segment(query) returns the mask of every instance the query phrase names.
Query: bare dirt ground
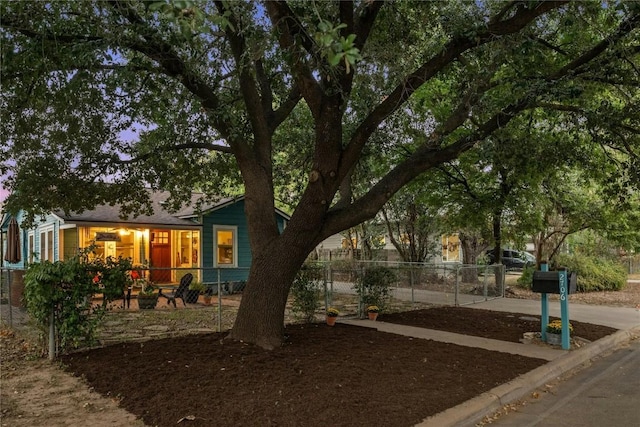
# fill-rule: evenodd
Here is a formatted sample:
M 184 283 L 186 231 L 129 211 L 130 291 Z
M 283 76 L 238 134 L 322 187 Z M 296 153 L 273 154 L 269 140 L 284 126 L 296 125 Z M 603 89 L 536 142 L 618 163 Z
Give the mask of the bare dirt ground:
M 187 321 L 193 330 L 194 321 L 199 334 L 183 336 L 177 333 L 167 338 L 117 344 L 64 356 L 61 365 L 47 362 L 29 329 L 14 331 L 3 329 L 0 335 L 0 414 L 2 426 L 54 426 L 87 425 L 98 426 L 173 425 L 202 426 L 217 425 L 340 426 L 367 425 L 411 426 L 425 418 L 464 401 L 543 364 L 541 360 L 429 341 L 411 339 L 344 324 L 331 327 L 321 324 L 287 326 L 288 341 L 282 348 L 269 352 L 241 343 L 224 340 L 224 333 L 206 333 L 217 321 L 205 310 L 193 310 Z M 540 325 L 518 315 L 457 307 L 434 307 L 409 313 L 381 314 L 380 320 L 515 341 L 525 332 L 536 330 Z M 571 296 L 573 302 L 636 307 L 640 302 L 640 283 L 632 283 L 622 292 Z M 613 332 L 610 328 L 573 322 L 576 335 L 592 341 Z M 161 332 L 186 332 L 189 327 L 167 313 Z M 128 321 L 111 319 L 108 328 L 116 329 L 118 324 L 134 325 L 141 320 L 132 314 Z M 527 292 L 512 287 L 513 297 L 526 298 Z M 154 312 L 154 323 L 161 323 L 160 314 Z M 207 320 L 197 320 L 204 312 Z M 229 319 L 220 319 L 226 327 Z

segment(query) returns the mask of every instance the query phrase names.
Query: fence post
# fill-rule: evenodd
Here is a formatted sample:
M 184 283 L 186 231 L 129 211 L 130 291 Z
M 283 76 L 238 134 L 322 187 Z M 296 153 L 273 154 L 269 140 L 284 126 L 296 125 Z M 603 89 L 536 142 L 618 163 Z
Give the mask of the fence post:
M 221 281 L 220 270 L 218 267 L 217 272 L 217 286 L 218 290 L 217 294 L 218 298 L 218 322 L 217 320 L 218 326 L 218 332 L 221 332 L 222 324 L 222 314 L 221 285 Z
M 323 282 L 324 293 L 324 297 L 325 313 L 328 308 L 329 308 L 330 304 L 329 300 L 327 283 L 326 276 L 326 270 L 325 272 L 325 276 Z
M 488 299 L 488 293 L 487 274 L 487 270 L 488 266 L 485 264 L 484 270 L 483 291 L 484 296 L 486 302 Z
M 333 273 L 333 271 L 332 266 L 330 261 L 329 265 L 328 274 L 328 280 L 330 287 L 330 292 L 333 299 L 334 288 Z
M 363 284 L 364 272 L 365 268 L 363 264 L 360 267 L 360 279 L 358 285 L 359 292 L 358 311 L 358 316 L 359 318 L 363 318 L 364 314 L 364 303 L 363 305 L 364 289 Z
M 455 289 L 454 304 L 455 306 L 459 306 L 459 266 L 460 265 L 456 264 L 455 269 Z
M 414 287 L 414 276 L 413 263 L 409 263 L 410 271 L 410 277 L 411 297 L 411 301 L 412 305 L 415 304 Z

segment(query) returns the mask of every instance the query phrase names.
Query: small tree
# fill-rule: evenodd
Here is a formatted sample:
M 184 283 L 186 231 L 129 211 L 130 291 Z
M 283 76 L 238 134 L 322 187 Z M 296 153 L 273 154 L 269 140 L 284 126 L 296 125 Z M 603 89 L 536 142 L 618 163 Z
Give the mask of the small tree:
M 291 295 L 293 296 L 292 311 L 295 317 L 310 323 L 315 320 L 315 312 L 320 307 L 321 285 L 320 278 L 321 280 L 322 269 L 315 267 L 309 267 L 305 266 L 298 273 L 291 287 Z
M 379 266 L 366 269 L 359 278 L 354 288 L 359 298 L 360 303 L 363 308 L 372 305 L 378 306 L 383 311 L 388 307 L 390 296 L 390 290 L 391 284 L 397 280 L 395 272 L 389 268 Z

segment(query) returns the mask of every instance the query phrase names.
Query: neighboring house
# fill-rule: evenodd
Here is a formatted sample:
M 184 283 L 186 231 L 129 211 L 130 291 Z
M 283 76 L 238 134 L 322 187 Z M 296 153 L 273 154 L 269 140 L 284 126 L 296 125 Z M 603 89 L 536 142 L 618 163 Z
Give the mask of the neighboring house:
M 22 262 L 10 264 L 3 260 L 3 267 L 23 269 L 29 263 L 45 260 L 54 261 L 63 260 L 77 253 L 78 248 L 85 248 L 94 243 L 97 257 L 121 256 L 131 258 L 135 265 L 151 266 L 150 279 L 156 283 L 177 283 L 186 272 L 191 272 L 198 280 L 206 282 L 246 280 L 251 262 L 247 223 L 244 211 L 244 197 L 228 198 L 201 207 L 199 213 L 194 210 L 195 203 L 202 195 L 194 194 L 190 205 L 173 214 L 169 213 L 163 205 L 168 196 L 166 192 L 150 192 L 154 213 L 121 220 L 118 206 L 101 206 L 79 213 L 53 212 L 40 219 L 34 227 L 27 230 L 21 229 Z M 275 213 L 280 230 L 284 229 L 288 216 L 277 209 Z M 5 213 L 0 224 L 1 232 L 6 233 L 11 216 Z M 20 224 L 23 216 L 21 211 L 16 217 Z
M 316 258 L 321 261 L 329 261 L 343 259 L 359 259 L 358 253 L 362 247 L 355 237 L 349 242 L 348 238 L 341 234 L 335 234 L 324 240 L 316 249 Z M 444 234 L 440 236 L 433 236 L 434 241 L 440 241 L 441 247 L 441 254 L 430 258 L 428 262 L 437 264 L 444 263 L 460 263 L 462 260 L 462 252 L 459 241 L 458 234 Z M 386 234 L 380 237 L 381 248 L 376 251 L 378 260 L 390 261 L 392 262 L 401 261 L 400 255 L 391 242 L 390 237 Z M 356 248 L 356 254 L 351 248 Z

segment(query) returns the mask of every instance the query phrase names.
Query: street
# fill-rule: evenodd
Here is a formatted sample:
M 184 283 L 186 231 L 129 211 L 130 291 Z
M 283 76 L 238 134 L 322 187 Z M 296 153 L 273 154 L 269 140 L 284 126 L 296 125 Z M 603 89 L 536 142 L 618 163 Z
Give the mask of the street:
M 530 397 L 525 405 L 519 406 L 517 410 L 502 416 L 490 425 L 503 426 L 573 427 L 598 426 L 619 427 L 640 426 L 640 340 L 636 339 L 608 356 L 595 360 L 593 364 L 569 378 L 554 385 L 549 392 L 539 392 L 538 398 Z

